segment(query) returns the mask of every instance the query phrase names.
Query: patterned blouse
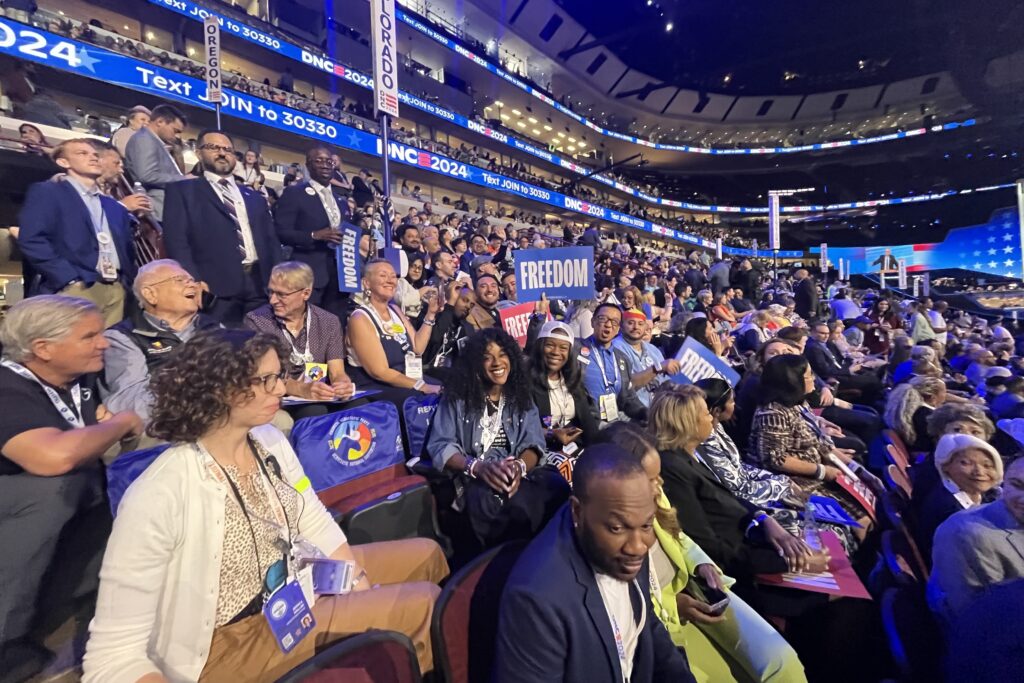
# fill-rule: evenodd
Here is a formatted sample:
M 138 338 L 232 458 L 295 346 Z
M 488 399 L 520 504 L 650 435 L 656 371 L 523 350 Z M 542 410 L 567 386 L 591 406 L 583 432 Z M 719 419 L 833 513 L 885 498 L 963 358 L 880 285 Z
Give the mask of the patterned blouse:
M 738 497 L 759 506 L 766 506 L 778 502 L 789 495 L 791 491 L 791 481 L 787 475 L 775 474 L 754 465 L 741 461 L 738 448 L 725 431 L 721 424 L 716 423 L 711 437 L 697 448 L 701 456 L 726 487 Z
M 816 418 L 806 403 L 789 407 L 773 402 L 765 406 L 760 406 L 754 416 L 751 430 L 749 456 L 760 466 L 775 471 L 780 471 L 787 457 L 792 457 L 815 464 L 829 464 L 829 453 L 834 449 L 834 442 L 820 427 Z M 789 475 L 792 480 L 811 495 L 826 495 L 835 499 L 856 519 L 865 513 L 852 497 L 835 484 L 804 476 Z
M 225 496 L 225 526 L 216 619 L 217 628 L 228 623 L 264 590 L 264 578 L 269 568 L 284 557 L 284 550 L 280 545 L 281 534 L 268 498 L 261 469 L 255 463 L 250 473 L 241 475 L 235 466 L 229 465 L 223 469 L 235 484 L 248 512 L 247 518 L 229 486 Z M 284 508 L 292 539 L 297 535 L 298 507 L 298 493 L 268 469 L 273 487 Z M 268 455 L 260 443 L 252 439 L 261 458 L 265 461 Z M 253 534 L 257 542 L 254 547 Z

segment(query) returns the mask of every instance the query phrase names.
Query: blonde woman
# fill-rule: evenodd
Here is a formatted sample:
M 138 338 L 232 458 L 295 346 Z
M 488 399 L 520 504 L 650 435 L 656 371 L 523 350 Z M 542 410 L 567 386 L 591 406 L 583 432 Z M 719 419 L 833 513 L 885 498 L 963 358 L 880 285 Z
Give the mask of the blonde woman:
M 946 401 L 947 393 L 946 386 L 941 378 L 920 376 L 894 388 L 887 400 L 884 413 L 885 424 L 898 434 L 911 451 L 920 452 L 932 452 L 936 442 L 928 433 L 927 425 L 929 416 Z
M 661 457 L 647 432 L 635 422 L 615 422 L 600 433 L 603 439 L 640 458 L 643 468 L 650 479 L 657 506 L 654 528 L 657 541 L 650 551 L 651 600 L 656 612 L 676 645 L 685 648 L 693 675 L 698 683 L 727 683 L 739 680 L 764 682 L 795 683 L 807 681 L 802 666 L 795 651 L 775 629 L 734 592 L 728 592 L 729 604 L 719 615 L 711 614 L 708 605 L 690 596 L 686 591 L 691 582 L 703 582 L 715 589 L 726 591 L 736 580 L 724 575 L 704 550 L 683 532 L 679 525 L 677 514 L 662 490 Z M 738 669 L 747 675 L 737 679 L 734 671 Z

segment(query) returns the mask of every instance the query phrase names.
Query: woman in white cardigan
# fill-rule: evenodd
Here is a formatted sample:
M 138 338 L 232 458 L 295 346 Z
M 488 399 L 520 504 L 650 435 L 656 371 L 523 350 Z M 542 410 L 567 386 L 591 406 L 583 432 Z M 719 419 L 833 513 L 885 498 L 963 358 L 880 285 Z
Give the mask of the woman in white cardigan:
M 130 486 L 120 505 L 102 566 L 99 597 L 84 661 L 84 683 L 151 683 L 197 681 L 273 681 L 329 643 L 371 628 L 397 630 L 412 638 L 423 671 L 432 669 L 429 627 L 439 582 L 449 571 L 438 544 L 424 539 L 351 546 L 318 499 L 285 436 L 269 424 L 284 393 L 282 362 L 288 355 L 271 336 L 242 330 L 214 330 L 199 335 L 175 351 L 152 379 L 154 401 L 150 434 L 173 444 Z M 320 597 L 311 603 L 315 628 L 284 655 L 261 612 L 268 593 L 298 574 L 287 550 L 302 539 L 332 559 L 354 561 L 357 581 L 350 594 Z

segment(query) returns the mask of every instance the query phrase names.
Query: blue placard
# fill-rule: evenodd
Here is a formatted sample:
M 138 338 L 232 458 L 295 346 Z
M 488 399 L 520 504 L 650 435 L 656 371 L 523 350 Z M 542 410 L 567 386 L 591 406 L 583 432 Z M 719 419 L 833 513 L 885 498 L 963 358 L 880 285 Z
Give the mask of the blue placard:
M 514 256 L 517 292 L 517 301 L 521 303 L 540 300 L 543 293 L 548 299 L 591 300 L 595 294 L 594 267 L 594 253 L 592 247 L 562 247 L 560 248 L 530 249 L 514 251 Z
M 853 519 L 839 503 L 834 499 L 828 497 L 818 496 L 810 496 L 808 503 L 807 508 L 813 512 L 813 517 L 816 522 L 823 522 L 837 524 L 854 527 L 860 527 L 861 525 Z
M 702 379 L 716 377 L 726 380 L 734 388 L 738 382 L 740 377 L 726 362 L 712 351 L 699 342 L 692 338 L 687 338 L 676 355 L 676 360 L 680 361 L 680 372 L 672 377 L 672 381 L 682 384 L 693 384 Z
M 340 292 L 357 292 L 361 290 L 362 258 L 359 249 L 361 234 L 361 228 L 345 221 L 340 227 L 342 235 L 342 242 L 336 247 L 337 251 L 338 286 Z

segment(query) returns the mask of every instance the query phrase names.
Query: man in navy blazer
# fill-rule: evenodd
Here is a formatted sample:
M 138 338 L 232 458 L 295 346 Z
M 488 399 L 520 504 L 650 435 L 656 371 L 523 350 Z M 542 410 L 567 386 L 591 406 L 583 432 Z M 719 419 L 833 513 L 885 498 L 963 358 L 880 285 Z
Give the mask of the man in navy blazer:
M 123 318 L 126 293 L 135 276 L 135 254 L 132 238 L 132 218 L 125 207 L 100 192 L 97 183 L 101 170 L 98 151 L 90 139 L 71 139 L 60 143 L 53 152 L 53 160 L 66 172 L 57 179 L 34 184 L 29 189 L 19 217 L 20 229 L 18 243 L 24 257 L 27 296 L 57 293 L 89 299 L 100 307 L 107 325 L 114 325 Z
M 344 321 L 347 296 L 342 296 L 338 287 L 336 246 L 341 242 L 340 224 L 349 218 L 347 197 L 331 183 L 336 167 L 332 154 L 326 147 L 316 146 L 307 151 L 306 162 L 310 180 L 285 187 L 275 207 L 275 226 L 280 243 L 293 247 L 292 259 L 309 264 L 314 274 L 314 290 L 309 302 L 333 313 Z
M 272 268 L 281 260 L 281 251 L 267 203 L 260 193 L 234 183 L 233 173 L 236 162 L 232 140 L 221 131 L 203 131 L 197 140 L 198 154 L 204 173 L 203 177 L 172 183 L 166 187 L 163 226 L 167 256 L 177 261 L 216 299 L 203 311 L 227 326 L 240 327 L 246 313 L 266 303 L 265 291 Z
M 655 508 L 652 486 L 638 459 L 613 445 L 601 444 L 587 448 L 586 456 L 579 460 L 573 474 L 574 495 L 524 551 L 510 574 L 501 602 L 493 679 L 494 683 L 617 683 L 694 682 L 684 653 L 677 649 L 650 604 L 648 550 L 656 541 L 653 528 Z

